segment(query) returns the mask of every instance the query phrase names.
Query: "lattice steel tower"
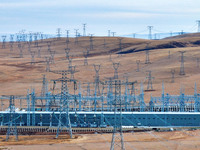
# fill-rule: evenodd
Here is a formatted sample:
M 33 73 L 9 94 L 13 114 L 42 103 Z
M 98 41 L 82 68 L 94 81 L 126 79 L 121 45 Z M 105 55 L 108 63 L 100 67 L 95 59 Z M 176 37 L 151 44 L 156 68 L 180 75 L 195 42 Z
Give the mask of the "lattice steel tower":
M 55 82 L 61 82 L 62 86 L 61 84 L 61 90 L 60 105 L 59 112 L 60 110 L 59 117 L 59 122 L 58 124 L 56 137 L 57 139 L 59 135 L 63 128 L 66 127 L 66 128 L 69 132 L 70 136 L 71 139 L 72 137 L 72 133 L 70 117 L 69 112 L 69 97 L 68 82 L 73 82 L 74 84 L 74 88 L 76 85 L 76 80 L 74 80 L 67 78 L 67 75 L 71 73 L 69 70 L 61 70 L 57 71 L 52 71 L 57 74 L 61 74 L 62 76 L 62 77 L 56 80 L 52 80 Z M 63 121 L 64 120 L 66 121 Z
M 87 59 L 89 54 L 89 50 L 85 51 L 83 53 L 84 59 L 85 57 L 84 62 L 84 66 L 88 65 L 88 60 Z
M 10 97 L 9 108 L 9 113 L 10 111 L 9 116 L 8 128 L 7 130 L 6 141 L 8 141 L 10 137 L 10 135 L 14 135 L 15 137 L 16 142 L 18 139 L 18 135 L 16 121 L 15 105 L 15 98 L 12 94 Z
M 6 35 L 3 35 L 2 38 L 2 49 L 5 49 L 6 47 Z
M 80 29 L 74 29 L 75 31 L 75 45 L 79 44 L 78 43 L 78 30 Z
M 35 63 L 35 51 L 32 51 L 30 52 L 31 56 L 31 65 L 34 65 Z
M 93 67 L 94 65 L 94 69 L 96 73 L 95 78 L 95 91 L 96 95 L 100 95 L 100 90 L 99 83 L 100 85 L 99 73 L 101 65 L 95 65 L 94 63 Z
M 149 26 L 147 27 L 149 31 L 149 33 L 148 37 L 151 41 L 152 37 L 152 32 L 153 26 Z
M 153 90 L 152 82 L 153 82 L 154 77 L 152 77 L 151 71 L 146 71 L 148 72 L 148 76 L 145 78 L 149 80 L 148 81 L 147 90 Z
M 83 36 L 86 36 L 86 23 L 84 23 L 83 26 Z
M 114 79 L 118 79 L 118 70 L 120 63 L 113 63 L 114 73 Z
M 185 51 L 179 51 L 181 54 L 181 62 L 180 71 L 179 75 L 185 75 L 184 66 L 184 55 Z
M 124 140 L 122 128 L 122 107 L 121 90 L 121 80 L 114 80 L 115 92 L 114 103 L 113 101 L 114 109 L 114 120 L 115 118 L 114 122 L 112 138 L 110 150 L 121 149 L 121 150 L 125 150 Z M 120 107 L 120 113 L 119 115 L 118 110 Z
M 61 37 L 61 28 L 57 28 L 57 39 L 59 40 Z

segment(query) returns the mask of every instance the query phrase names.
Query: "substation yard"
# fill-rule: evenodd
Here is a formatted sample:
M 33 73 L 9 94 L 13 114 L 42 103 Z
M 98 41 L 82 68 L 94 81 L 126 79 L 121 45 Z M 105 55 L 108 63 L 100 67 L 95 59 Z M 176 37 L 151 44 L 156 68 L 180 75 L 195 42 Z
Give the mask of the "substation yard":
M 160 96 L 162 92 L 162 81 L 165 85 L 165 92 L 174 95 L 179 95 L 181 87 L 185 92 L 185 94 L 193 95 L 195 81 L 198 87 L 200 83 L 199 79 L 200 69 L 197 65 L 197 58 L 200 57 L 199 45 L 198 43 L 199 39 L 198 34 L 187 36 L 182 36 L 174 38 L 162 40 L 147 40 L 127 38 L 123 38 L 122 43 L 122 50 L 119 49 L 119 39 L 116 37 L 93 37 L 93 48 L 88 56 L 88 65 L 84 66 L 84 60 L 83 53 L 89 46 L 89 37 L 83 37 L 79 38 L 79 44 L 75 46 L 73 37 L 70 39 L 69 48 L 71 49 L 69 54 L 72 59 L 72 64 L 76 66 L 77 73 L 75 73 L 75 79 L 82 82 L 89 82 L 94 80 L 95 73 L 93 64 L 101 64 L 100 74 L 100 80 L 104 80 L 109 77 L 113 77 L 114 73 L 113 62 L 121 62 L 118 71 L 119 75 L 119 79 L 124 80 L 125 75 L 129 77 L 129 81 L 137 81 L 136 88 L 136 93 L 140 93 L 140 82 L 143 82 L 145 90 L 147 86 L 147 71 L 151 69 L 153 78 L 153 91 L 145 92 L 145 102 L 149 102 L 151 95 L 156 96 Z M 49 91 L 53 85 L 51 81 L 59 76 L 51 72 L 46 72 L 46 64 L 45 57 L 49 57 L 47 41 L 52 41 L 51 48 L 55 53 L 54 63 L 50 65 L 51 70 L 64 70 L 68 68 L 68 61 L 65 56 L 65 37 L 59 40 L 55 39 L 48 39 L 38 43 L 41 47 L 41 58 L 37 57 L 37 49 L 34 45 L 34 41 L 31 45 L 31 51 L 35 51 L 35 55 L 34 64 L 31 64 L 31 56 L 28 50 L 28 46 L 24 41 L 23 58 L 18 57 L 20 53 L 16 42 L 13 47 L 13 51 L 10 51 L 8 42 L 5 49 L 0 49 L 0 67 L 1 71 L 0 78 L 0 95 L 26 95 L 28 89 L 35 88 L 36 94 L 40 95 L 42 86 L 42 75 L 45 74 L 49 82 Z M 13 136 L 7 143 L 4 136 L 0 136 L 0 141 L 1 149 L 72 149 L 76 150 L 91 149 L 109 149 L 112 137 L 111 133 L 97 134 L 75 134 L 74 139 L 70 139 L 65 135 L 60 135 L 58 139 L 55 139 L 55 135 L 19 135 L 19 141 L 15 141 Z M 200 149 L 200 140 L 199 142 L 200 130 L 191 131 L 183 130 L 181 131 L 159 132 L 152 131 L 140 132 L 124 133 L 125 145 L 126 149 L 172 149 L 177 150 L 196 149 Z M 185 51 L 184 55 L 185 63 L 185 71 L 186 75 L 182 76 L 179 75 L 180 67 L 180 51 Z M 149 49 L 150 64 L 145 64 L 145 49 Z M 175 82 L 171 84 L 171 69 L 175 69 Z M 137 67 L 136 60 L 140 60 L 140 71 L 136 72 Z M 8 107 L 9 101 L 4 100 L 3 110 Z M 55 90 L 58 93 L 60 89 L 58 84 Z M 104 39 L 106 40 L 108 46 L 104 47 Z M 15 102 L 16 107 L 19 107 L 19 102 Z M 122 55 L 116 54 L 120 52 Z M 170 50 L 170 59 L 169 57 Z

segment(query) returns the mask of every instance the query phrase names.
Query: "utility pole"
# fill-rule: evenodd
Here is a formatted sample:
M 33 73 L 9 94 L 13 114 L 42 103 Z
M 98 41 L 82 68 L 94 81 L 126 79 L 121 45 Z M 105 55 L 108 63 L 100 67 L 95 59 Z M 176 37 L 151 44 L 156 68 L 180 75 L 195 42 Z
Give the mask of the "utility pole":
M 184 53 L 187 51 L 179 51 L 181 54 L 181 63 L 179 76 L 180 75 L 182 75 L 180 76 L 185 75 L 184 66 Z
M 86 23 L 84 23 L 83 26 L 83 36 L 86 36 Z
M 152 37 L 152 32 L 153 26 L 149 26 L 147 27 L 149 31 L 149 33 L 148 37 L 151 41 Z
M 145 78 L 148 79 L 147 91 L 149 91 L 153 90 L 152 81 L 154 78 L 155 77 L 152 77 L 151 71 L 146 71 L 148 72 L 148 76 Z

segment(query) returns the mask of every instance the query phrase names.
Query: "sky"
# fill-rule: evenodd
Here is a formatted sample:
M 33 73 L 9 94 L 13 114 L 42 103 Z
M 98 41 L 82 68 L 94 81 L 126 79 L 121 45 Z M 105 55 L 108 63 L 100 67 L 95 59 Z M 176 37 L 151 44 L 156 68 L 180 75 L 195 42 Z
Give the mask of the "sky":
M 148 33 L 147 26 L 153 26 L 153 32 L 177 32 L 182 31 L 189 32 L 193 32 L 197 31 L 197 20 L 200 20 L 200 0 L 0 0 L 0 34 L 9 33 L 16 33 L 22 30 L 29 32 L 40 32 L 48 34 L 55 34 L 57 28 L 61 28 L 62 34 L 66 34 L 66 30 L 70 30 L 71 35 L 75 34 L 74 29 L 79 29 L 81 35 L 83 32 L 83 23 L 86 23 L 86 34 L 93 34 L 97 36 L 103 36 L 108 34 L 108 29 L 112 32 L 116 32 L 116 35 L 124 35 L 136 33 L 139 34 L 143 34 Z

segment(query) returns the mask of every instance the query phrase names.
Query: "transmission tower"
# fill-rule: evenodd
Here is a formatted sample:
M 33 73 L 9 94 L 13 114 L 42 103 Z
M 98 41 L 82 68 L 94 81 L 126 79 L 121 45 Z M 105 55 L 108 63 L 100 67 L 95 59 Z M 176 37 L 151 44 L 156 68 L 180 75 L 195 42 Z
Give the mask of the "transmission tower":
M 200 20 L 197 20 L 198 27 L 197 32 L 200 32 Z
M 6 35 L 3 35 L 2 38 L 2 49 L 5 49 L 6 47 Z
M 93 50 L 93 34 L 90 34 L 90 51 Z
M 52 41 L 47 41 L 48 51 L 49 53 L 51 51 L 51 47 Z
M 153 26 L 149 26 L 147 27 L 149 31 L 149 33 L 148 37 L 151 41 L 152 37 L 152 32 Z
M 14 38 L 14 35 L 11 34 L 10 37 L 10 51 L 13 51 Z
M 148 76 L 145 78 L 148 79 L 147 92 L 149 90 L 153 90 L 152 81 L 154 78 L 155 77 L 152 77 L 151 71 L 146 71 L 148 72 Z
M 71 77 L 72 81 L 74 78 L 74 74 L 76 71 L 76 66 L 71 66 L 70 69 Z
M 171 79 L 171 83 L 174 83 L 175 69 L 171 69 L 171 76 L 172 74 Z
M 34 65 L 35 63 L 35 52 L 33 51 L 30 52 L 31 58 L 31 65 Z
M 118 79 L 118 70 L 120 63 L 113 63 L 114 73 L 114 79 Z
M 46 61 L 46 72 L 49 72 L 50 70 L 50 58 L 49 57 L 45 57 Z
M 48 82 L 46 78 L 46 75 L 43 75 L 42 87 L 41 92 L 41 97 L 45 97 L 48 91 Z
M 6 141 L 8 141 L 10 137 L 10 135 L 14 135 L 15 136 L 15 140 L 18 141 L 18 135 L 16 121 L 15 105 L 15 98 L 12 94 L 12 96 L 10 96 L 9 107 L 9 119 L 7 133 L 6 137 Z
M 100 82 L 99 73 L 101 65 L 95 65 L 94 63 L 93 67 L 94 65 L 94 69 L 96 73 L 95 78 L 95 91 L 96 95 L 98 95 L 99 97 L 100 93 L 100 89 L 99 84 Z
M 116 32 L 111 32 L 113 37 L 115 36 Z
M 200 60 L 199 58 L 196 58 L 196 64 L 197 68 L 199 68 L 199 64 Z
M 133 33 L 133 38 L 136 38 L 136 33 Z
M 55 51 L 50 51 L 51 58 L 50 59 L 52 64 L 56 63 L 54 61 Z
M 32 36 L 33 36 L 31 32 L 29 34 L 29 42 L 32 42 Z
M 121 80 L 114 80 L 115 92 L 114 103 L 113 101 L 114 109 L 114 120 L 115 118 L 114 122 L 112 138 L 110 150 L 118 149 L 125 150 L 124 140 L 122 128 L 122 107 L 121 90 Z M 118 114 L 118 110 L 120 107 L 120 117 Z
M 27 42 L 28 46 L 28 51 L 30 54 L 31 50 L 31 42 Z M 18 47 L 19 47 L 19 46 L 18 45 Z
M 179 51 L 181 54 L 181 62 L 180 71 L 179 75 L 185 75 L 184 66 L 184 55 L 185 51 Z
M 69 61 L 69 56 L 70 48 L 66 48 L 65 51 L 67 61 L 68 59 Z
M 140 71 L 139 67 L 140 63 L 140 60 L 136 60 L 137 66 L 136 72 L 139 72 Z
M 80 29 L 74 29 L 75 31 L 75 45 L 79 44 L 78 43 L 78 30 Z
M 35 46 L 38 46 L 38 33 L 35 33 L 34 36 Z
M 23 58 L 23 51 L 24 45 L 20 44 L 19 43 L 18 47 L 20 51 L 19 56 L 21 58 Z
M 108 36 L 109 38 L 111 34 L 111 30 L 108 30 Z
M 86 36 L 86 23 L 84 23 L 83 26 L 83 36 Z
M 61 37 L 61 28 L 57 28 L 57 39 L 59 40 Z
M 145 65 L 146 64 L 150 64 L 151 63 L 149 57 L 149 50 L 147 50 L 145 51 L 146 57 Z
M 71 30 L 66 30 L 67 39 L 66 40 L 67 47 L 68 49 L 68 45 L 70 41 L 69 40 L 69 31 Z
M 59 112 L 60 110 L 59 117 L 59 124 L 58 124 L 56 137 L 57 139 L 59 135 L 63 128 L 66 127 L 66 129 L 68 129 L 70 136 L 71 139 L 72 137 L 72 133 L 70 117 L 69 112 L 69 95 L 68 82 L 72 82 L 74 85 L 74 87 L 76 87 L 76 80 L 74 80 L 70 79 L 66 76 L 71 73 L 70 72 L 69 70 L 62 70 L 58 71 L 52 71 L 57 74 L 61 74 L 62 76 L 63 77 L 56 80 L 52 80 L 55 82 L 61 82 L 61 92 L 60 105 Z M 77 90 L 77 88 L 73 88 L 75 89 L 73 90 Z
M 85 57 L 84 62 L 84 66 L 88 65 L 88 60 L 87 59 L 89 54 L 89 50 L 85 51 L 83 53 L 84 59 Z

